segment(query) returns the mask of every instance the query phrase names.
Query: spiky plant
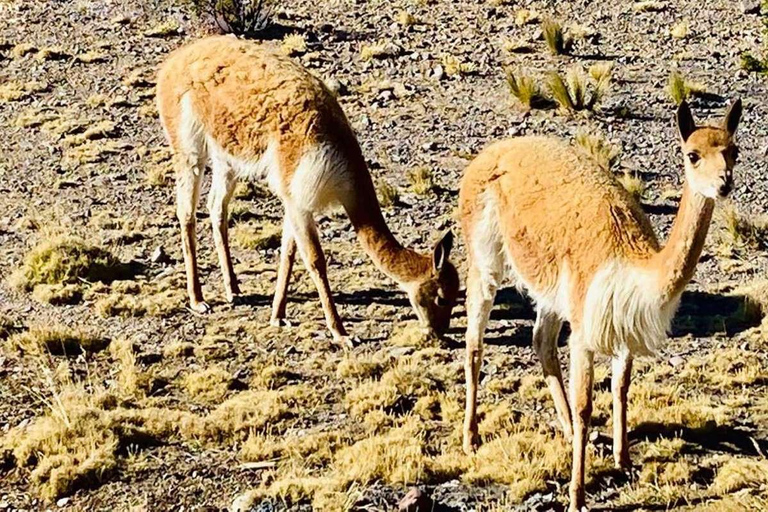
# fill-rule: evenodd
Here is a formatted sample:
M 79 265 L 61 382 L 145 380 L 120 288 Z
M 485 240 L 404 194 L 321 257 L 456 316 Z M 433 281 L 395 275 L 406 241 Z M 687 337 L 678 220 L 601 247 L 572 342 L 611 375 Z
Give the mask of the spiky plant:
M 620 152 L 619 148 L 611 144 L 601 135 L 597 133 L 593 134 L 585 131 L 580 131 L 575 136 L 575 142 L 589 154 L 603 169 L 608 170 L 615 166 L 619 159 Z
M 570 51 L 572 44 L 572 39 L 566 36 L 560 23 L 548 17 L 547 19 L 543 20 L 541 26 L 544 38 L 550 51 L 554 55 L 561 55 L 566 54 Z
M 507 83 L 511 94 L 518 100 L 521 105 L 527 109 L 532 108 L 537 101 L 541 99 L 541 91 L 535 79 L 522 70 L 514 70 L 508 67 L 505 71 Z
M 668 86 L 668 92 L 672 100 L 678 105 L 687 100 L 691 92 L 682 74 L 677 71 L 672 71 L 669 77 Z
M 555 71 L 550 72 L 548 76 L 548 84 L 551 94 L 560 107 L 566 111 L 592 111 L 600 102 L 604 96 L 610 83 L 611 75 L 611 67 L 604 65 L 590 67 L 589 74 L 579 67 L 573 67 L 568 71 L 565 79 Z
M 640 201 L 645 193 L 646 185 L 639 175 L 626 171 L 617 178 L 619 182 L 636 201 Z

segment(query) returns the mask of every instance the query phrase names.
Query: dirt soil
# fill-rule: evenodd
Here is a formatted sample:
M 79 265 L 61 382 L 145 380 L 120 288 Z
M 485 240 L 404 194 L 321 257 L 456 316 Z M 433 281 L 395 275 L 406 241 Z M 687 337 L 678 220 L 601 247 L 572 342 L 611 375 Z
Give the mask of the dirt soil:
M 470 458 L 460 452 L 465 311 L 461 299 L 446 339 L 435 341 L 412 336 L 414 315 L 404 294 L 369 262 L 343 213 L 330 212 L 318 218 L 332 288 L 346 326 L 359 345 L 347 352 L 331 341 L 311 282 L 299 263 L 288 302 L 291 327 L 271 328 L 268 322 L 276 271 L 280 203 L 259 186 L 240 189 L 232 207 L 233 253 L 245 296 L 235 305 L 226 304 L 204 204 L 199 215 L 200 266 L 211 315 L 198 317 L 186 309 L 180 239 L 175 214 L 171 164 L 154 104 L 154 72 L 170 51 L 213 30 L 185 4 L 162 0 L 7 0 L 0 2 L 0 277 L 0 435 L 0 510 L 224 510 L 248 491 L 252 503 L 241 510 L 393 510 L 410 486 L 419 486 L 445 510 L 561 510 L 567 505 L 569 456 L 530 341 L 534 315 L 528 300 L 511 289 L 500 292 L 487 336 L 480 396 L 485 450 Z M 768 189 L 764 163 L 768 147 L 767 78 L 740 68 L 741 52 L 763 55 L 765 16 L 733 0 L 638 2 L 442 0 L 332 0 L 317 2 L 281 1 L 264 44 L 286 47 L 285 35 L 303 34 L 307 45 L 293 56 L 332 85 L 359 138 L 376 184 L 389 183 L 400 195 L 384 216 L 401 242 L 425 252 L 449 226 L 459 233 L 454 216 L 461 173 L 472 157 L 493 140 L 523 134 L 550 134 L 572 139 L 580 130 L 600 133 L 621 152 L 614 172 L 643 179 L 642 204 L 664 240 L 677 210 L 682 169 L 667 82 L 673 69 L 704 90 L 690 99 L 696 118 L 718 120 L 730 99 L 741 97 L 746 111 L 738 135 L 740 150 L 731 208 L 752 235 L 745 241 L 722 219 L 714 227 L 663 354 L 638 363 L 629 405 L 633 468 L 625 475 L 611 466 L 609 361 L 599 361 L 590 456 L 589 504 L 597 510 L 768 510 L 768 380 L 768 331 L 750 294 L 765 280 L 768 257 L 760 234 Z M 553 108 L 525 111 L 509 93 L 503 68 L 525 69 L 542 82 L 545 72 L 612 61 L 614 81 L 596 113 L 570 116 Z M 18 273 L 34 246 L 72 236 L 109 251 L 131 270 L 114 282 L 75 281 L 68 287 L 18 286 Z M 21 346 L 47 329 L 69 330 L 112 342 L 109 350 L 58 355 Z M 550 55 L 536 21 L 551 15 L 579 38 L 569 56 Z M 222 419 L 222 407 L 239 398 L 260 409 Z M 460 235 L 452 257 L 464 279 L 466 268 Z M 133 436 L 120 427 L 131 413 L 143 419 Z M 47 428 L 57 447 L 29 440 Z M 425 190 L 411 178 L 416 169 L 433 181 Z M 149 410 L 170 425 L 150 427 Z M 29 458 L 18 458 L 24 443 L 32 443 Z M 564 369 L 568 360 L 564 338 L 560 353 Z M 320 444 L 303 448 L 306 438 Z

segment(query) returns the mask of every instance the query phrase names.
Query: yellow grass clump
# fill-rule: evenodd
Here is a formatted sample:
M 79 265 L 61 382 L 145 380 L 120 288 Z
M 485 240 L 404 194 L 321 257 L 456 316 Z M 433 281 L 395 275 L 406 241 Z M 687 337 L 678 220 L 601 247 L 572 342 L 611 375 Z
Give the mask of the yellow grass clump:
M 32 290 L 37 284 L 63 284 L 67 283 L 78 284 L 82 281 L 110 281 L 126 275 L 127 267 L 121 264 L 117 258 L 105 249 L 90 245 L 80 238 L 69 236 L 59 236 L 54 238 L 42 241 L 27 254 L 20 269 L 14 277 L 14 282 L 19 286 L 27 290 Z
M 267 223 L 259 225 L 254 223 L 242 223 L 235 225 L 231 235 L 236 244 L 245 249 L 258 250 L 279 249 L 281 242 L 281 238 L 282 228 L 276 224 Z
M 49 87 L 49 85 L 43 82 L 32 81 L 23 83 L 15 81 L 9 81 L 4 83 L 0 84 L 0 103 L 18 101 L 24 99 L 33 94 L 46 91 Z
M 28 330 L 9 337 L 6 341 L 6 345 L 11 348 L 27 354 L 36 355 L 47 353 L 54 355 L 61 355 L 70 356 L 101 351 L 109 345 L 109 340 L 100 337 L 58 326 L 34 326 Z
M 411 169 L 408 173 L 408 178 L 411 185 L 411 190 L 418 195 L 427 195 L 434 187 L 434 179 L 432 170 L 425 166 L 421 166 Z
M 209 403 L 217 403 L 222 401 L 229 391 L 234 379 L 230 373 L 221 366 L 217 365 L 213 366 L 187 374 L 183 379 L 183 388 L 193 399 Z
M 714 492 L 721 493 L 729 493 L 749 488 L 760 489 L 764 489 L 768 484 L 768 460 L 763 459 L 759 460 L 743 458 L 731 458 L 724 463 L 718 470 L 711 487 Z
M 281 47 L 282 52 L 288 55 L 297 55 L 305 53 L 307 50 L 307 41 L 305 36 L 300 34 L 289 34 L 284 37 Z
M 575 139 L 576 144 L 580 147 L 596 161 L 600 167 L 607 171 L 616 165 L 619 159 L 620 151 L 617 147 L 610 143 L 599 133 L 591 133 L 584 131 L 576 132 Z

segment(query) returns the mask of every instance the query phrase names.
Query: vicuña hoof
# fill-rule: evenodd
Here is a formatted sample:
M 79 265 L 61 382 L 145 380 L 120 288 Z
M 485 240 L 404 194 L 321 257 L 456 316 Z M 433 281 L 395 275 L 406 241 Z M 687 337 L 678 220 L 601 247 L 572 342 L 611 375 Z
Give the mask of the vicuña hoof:
M 283 318 L 272 318 L 269 322 L 271 326 L 281 328 L 290 327 L 293 325 L 287 319 Z
M 204 301 L 198 301 L 200 302 L 190 303 L 190 309 L 195 313 L 204 315 L 210 313 L 213 309 Z
M 480 442 L 479 436 L 477 432 L 464 433 L 463 449 L 466 455 L 470 455 L 474 454 L 479 446 Z

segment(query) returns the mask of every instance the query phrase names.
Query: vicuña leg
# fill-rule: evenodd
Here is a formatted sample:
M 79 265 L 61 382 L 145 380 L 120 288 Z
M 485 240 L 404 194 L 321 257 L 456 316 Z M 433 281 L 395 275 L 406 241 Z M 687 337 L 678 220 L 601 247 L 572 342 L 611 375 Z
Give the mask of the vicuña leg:
M 480 273 L 476 266 L 471 265 L 467 285 L 467 296 L 466 300 L 467 318 L 465 374 L 466 386 L 466 396 L 465 415 L 463 433 L 463 448 L 466 453 L 470 453 L 476 449 L 479 443 L 476 414 L 477 402 L 477 387 L 482 360 L 484 332 L 492 310 L 496 289 L 494 285 L 483 281 Z
M 631 379 L 632 361 L 632 356 L 626 353 L 612 359 L 612 384 L 613 406 L 613 451 L 615 464 L 617 468 L 629 468 L 631 464 L 629 453 L 629 447 L 627 435 L 627 397 Z
M 283 222 L 283 226 L 279 265 L 278 270 L 270 323 L 275 326 L 280 326 L 285 323 L 286 313 L 287 292 L 295 259 L 296 249 L 296 243 L 287 213 Z
M 213 231 L 214 242 L 222 274 L 226 298 L 228 302 L 233 302 L 235 296 L 240 294 L 239 287 L 232 263 L 228 235 L 228 211 L 229 203 L 235 187 L 235 179 L 233 171 L 226 163 L 214 158 L 213 163 L 213 177 L 208 202 L 209 213 Z
M 579 340 L 572 339 L 571 344 L 570 389 L 573 408 L 573 423 L 574 429 L 572 445 L 572 471 L 570 487 L 570 504 L 569 511 L 574 512 L 580 512 L 585 505 L 585 494 L 584 483 L 585 479 L 586 451 L 587 440 L 592 410 L 593 364 L 593 352 L 579 346 Z
M 204 301 L 202 293 L 197 263 L 196 248 L 196 220 L 195 216 L 200 193 L 200 184 L 205 167 L 204 158 L 198 154 L 185 155 L 177 153 L 176 158 L 178 167 L 176 184 L 177 200 L 177 215 L 181 228 L 182 248 L 185 264 L 188 295 L 191 309 L 199 313 L 206 313 L 211 309 Z
M 298 250 L 307 269 L 317 289 L 328 326 L 335 340 L 345 345 L 349 343 L 346 332 L 343 326 L 332 298 L 327 276 L 327 270 L 326 263 L 317 232 L 315 223 L 311 212 L 291 206 L 286 206 L 286 213 L 290 218 L 291 225 Z
M 545 379 L 554 402 L 555 408 L 565 436 L 570 441 L 573 436 L 573 431 L 570 411 L 562 376 L 557 350 L 557 341 L 563 322 L 561 318 L 555 313 L 539 308 L 533 332 L 533 344 L 542 366 Z

